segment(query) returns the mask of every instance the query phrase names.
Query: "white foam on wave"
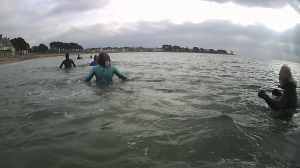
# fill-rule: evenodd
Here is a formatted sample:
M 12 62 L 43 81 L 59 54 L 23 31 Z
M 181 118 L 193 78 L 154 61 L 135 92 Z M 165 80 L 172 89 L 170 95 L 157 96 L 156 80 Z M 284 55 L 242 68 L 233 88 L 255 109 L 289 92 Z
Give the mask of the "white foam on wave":
M 148 150 L 148 146 L 145 150 L 145 151 L 144 155 L 147 156 Z
M 68 115 L 67 112 L 64 112 L 65 115 L 64 116 L 68 118 L 73 118 L 73 116 Z

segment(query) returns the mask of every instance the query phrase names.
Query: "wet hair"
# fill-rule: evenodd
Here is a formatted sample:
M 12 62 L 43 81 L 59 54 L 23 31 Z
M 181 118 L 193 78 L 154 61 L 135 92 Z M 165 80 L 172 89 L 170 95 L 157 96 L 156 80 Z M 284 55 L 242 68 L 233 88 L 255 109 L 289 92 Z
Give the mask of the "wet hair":
M 69 57 L 69 53 L 66 53 L 65 56 L 68 60 Z
M 97 55 L 94 55 L 94 60 L 97 60 Z
M 101 52 L 98 56 L 98 61 L 97 61 L 99 65 L 103 66 L 104 68 L 105 66 L 105 62 L 108 61 L 109 61 L 109 64 L 111 62 L 110 57 L 107 52 Z
M 280 73 L 281 76 L 289 81 L 293 80 L 292 74 L 290 68 L 285 64 L 281 66 Z

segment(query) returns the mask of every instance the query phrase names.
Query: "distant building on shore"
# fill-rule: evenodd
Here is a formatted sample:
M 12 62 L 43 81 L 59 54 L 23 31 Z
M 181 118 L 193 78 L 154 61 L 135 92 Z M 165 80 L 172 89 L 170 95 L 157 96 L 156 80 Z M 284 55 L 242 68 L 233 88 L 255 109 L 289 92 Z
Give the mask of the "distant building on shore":
M 181 47 L 176 45 L 172 46 L 173 45 L 164 44 L 161 48 L 155 47 L 157 48 L 145 48 L 141 46 L 139 47 L 108 47 L 92 48 L 88 48 L 83 51 L 86 52 L 94 52 L 92 53 L 107 52 L 111 53 L 118 52 L 185 52 L 202 53 L 215 54 L 234 55 L 232 51 L 230 52 L 232 53 L 227 53 L 227 51 L 222 49 L 217 50 L 211 49 L 207 49 L 196 47 L 191 48 L 185 47 Z
M 221 54 L 228 54 L 226 50 L 217 50 L 216 53 Z
M 6 38 L 2 38 L 2 34 L 0 34 L 0 57 L 9 56 L 14 56 L 15 54 L 15 49 L 9 39 L 10 38 L 4 37 Z

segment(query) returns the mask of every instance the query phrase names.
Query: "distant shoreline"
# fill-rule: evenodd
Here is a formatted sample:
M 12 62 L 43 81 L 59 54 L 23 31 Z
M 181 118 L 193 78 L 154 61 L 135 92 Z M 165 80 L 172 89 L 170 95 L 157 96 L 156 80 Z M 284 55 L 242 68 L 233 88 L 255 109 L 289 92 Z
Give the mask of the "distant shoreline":
M 7 57 L 0 57 L 0 66 L 2 65 L 9 64 L 13 63 L 20 62 L 27 60 L 37 59 L 51 57 L 63 56 L 66 54 L 64 53 L 57 53 L 55 54 L 38 54 L 22 55 L 18 55 Z M 70 55 L 75 55 L 77 56 L 78 54 L 82 55 L 80 54 L 90 54 L 92 53 L 70 53 Z

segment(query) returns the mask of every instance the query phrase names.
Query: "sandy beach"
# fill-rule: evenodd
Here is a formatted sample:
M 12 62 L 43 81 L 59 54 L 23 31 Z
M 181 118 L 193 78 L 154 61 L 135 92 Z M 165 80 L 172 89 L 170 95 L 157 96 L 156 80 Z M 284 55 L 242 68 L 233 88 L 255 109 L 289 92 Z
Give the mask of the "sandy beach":
M 64 56 L 65 53 L 61 53 L 59 54 L 44 54 L 28 55 L 16 55 L 12 57 L 0 57 L 0 65 L 8 64 L 12 63 L 19 62 L 27 60 L 43 58 L 49 57 Z M 70 53 L 70 55 L 78 55 L 78 53 Z M 90 54 L 88 53 L 83 53 L 86 54 Z

